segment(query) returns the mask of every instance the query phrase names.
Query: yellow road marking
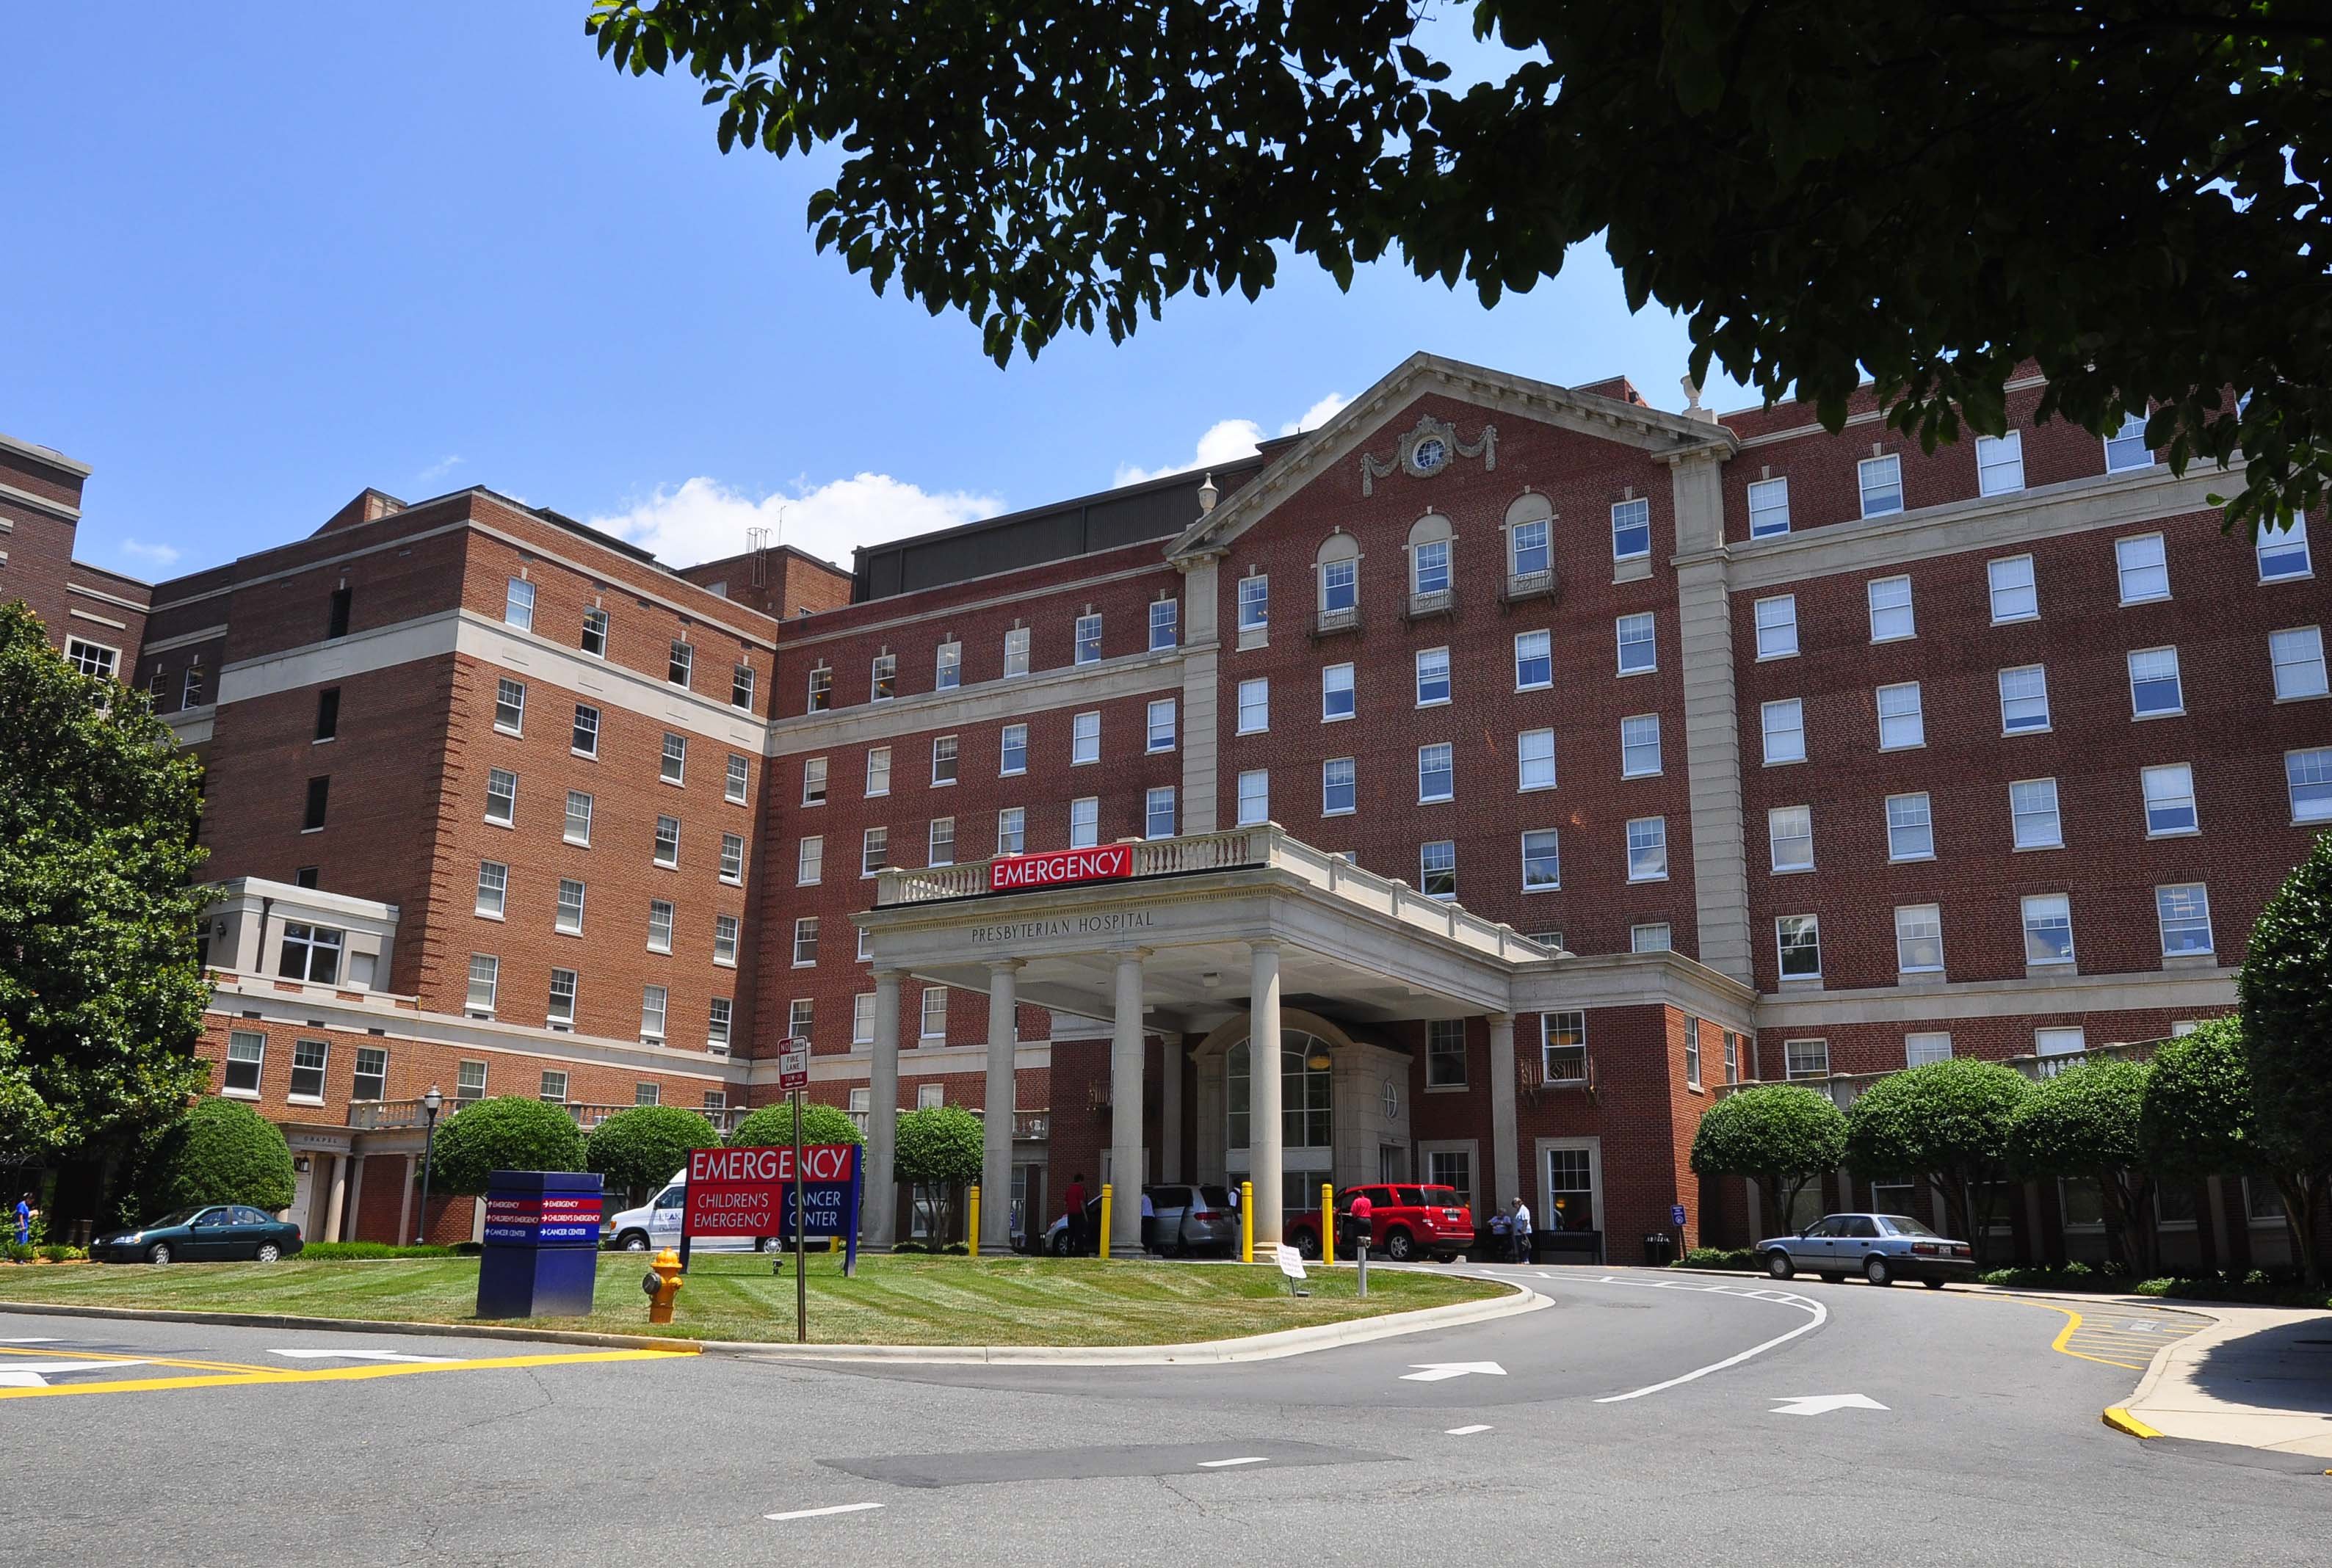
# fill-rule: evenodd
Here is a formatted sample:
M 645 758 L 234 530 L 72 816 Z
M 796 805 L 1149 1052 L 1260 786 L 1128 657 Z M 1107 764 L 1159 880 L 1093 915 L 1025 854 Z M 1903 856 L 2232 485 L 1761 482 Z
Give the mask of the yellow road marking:
M 177 1366 L 209 1371 L 264 1372 L 275 1370 L 271 1367 L 244 1363 L 152 1356 L 134 1356 L 124 1353 L 77 1350 L 55 1344 L 39 1347 L 0 1347 L 0 1353 L 54 1360 L 61 1352 L 79 1360 L 120 1362 L 147 1365 Z
M 2101 1419 L 2105 1424 L 2133 1437 L 2143 1439 L 2158 1438 L 2163 1435 L 2160 1431 L 2133 1416 L 2125 1407 L 2108 1407 L 2101 1412 Z
M 490 1358 L 423 1363 L 371 1363 L 356 1367 L 283 1370 L 259 1367 L 229 1375 L 139 1379 L 19 1389 L 0 1389 L 0 1400 L 166 1391 L 178 1389 L 356 1381 L 455 1371 L 505 1369 L 677 1358 L 698 1354 L 694 1350 L 616 1350 L 609 1351 Z

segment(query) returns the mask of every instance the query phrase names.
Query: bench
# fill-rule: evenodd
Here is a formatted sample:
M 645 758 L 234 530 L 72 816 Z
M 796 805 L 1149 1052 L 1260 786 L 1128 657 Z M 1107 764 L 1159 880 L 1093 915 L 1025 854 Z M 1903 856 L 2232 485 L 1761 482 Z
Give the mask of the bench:
M 1532 1235 L 1532 1261 L 1538 1264 L 1552 1261 L 1555 1255 L 1562 1255 L 1564 1261 L 1590 1262 L 1600 1267 L 1604 1263 L 1603 1233 L 1599 1230 L 1534 1230 Z M 1569 1255 L 1585 1255 L 1574 1258 Z

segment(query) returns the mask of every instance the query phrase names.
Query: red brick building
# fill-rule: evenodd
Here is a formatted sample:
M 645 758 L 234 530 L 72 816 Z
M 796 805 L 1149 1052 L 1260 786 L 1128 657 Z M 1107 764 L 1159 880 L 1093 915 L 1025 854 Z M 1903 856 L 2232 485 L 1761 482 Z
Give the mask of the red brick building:
M 1599 1233 L 1627 1260 L 1684 1205 L 1686 1241 L 1746 1239 L 1753 1195 L 1685 1168 L 1698 1115 L 1730 1083 L 1802 1077 L 1846 1096 L 1867 1076 L 1953 1053 L 2026 1062 L 2160 1037 L 2226 1009 L 2253 913 L 2332 813 L 2324 590 L 2304 528 L 2253 548 L 2222 534 L 2205 473 L 2174 478 L 2134 435 L 2103 442 L 2058 424 L 1922 454 L 1864 406 L 1833 436 L 1795 405 L 1732 416 L 1656 411 L 1622 381 L 1572 389 L 1416 355 L 1326 425 L 1224 472 L 1178 476 L 862 551 L 850 574 L 779 550 L 675 570 L 565 518 L 475 489 L 411 506 L 368 491 L 309 538 L 159 587 L 133 671 L 210 769 L 205 837 L 229 891 L 210 931 L 220 1085 L 287 1123 L 310 1167 L 300 1206 L 311 1232 L 387 1235 L 410 1223 L 419 1095 L 540 1094 L 597 1114 L 649 1099 L 731 1113 L 772 1098 L 777 1042 L 810 1038 L 816 1095 L 865 1114 L 878 1170 L 898 1108 L 992 1104 L 989 1183 L 1044 1221 L 1070 1177 L 1255 1182 L 1261 1233 L 1330 1181 L 1432 1180 Z M 2164 1228 L 2200 1261 L 2272 1260 L 2288 1242 L 2270 1195 L 2230 1181 L 2165 1197 Z M 990 894 L 989 856 L 1136 840 L 1129 878 Z M 2033 1255 L 2095 1249 L 2093 1197 L 2069 1183 L 2011 1205 L 2014 1245 Z M 1810 1200 L 1928 1209 L 1928 1195 L 1840 1175 Z M 877 1190 L 876 1239 L 916 1219 Z M 1276 1037 L 1281 1074 L 1247 1070 Z

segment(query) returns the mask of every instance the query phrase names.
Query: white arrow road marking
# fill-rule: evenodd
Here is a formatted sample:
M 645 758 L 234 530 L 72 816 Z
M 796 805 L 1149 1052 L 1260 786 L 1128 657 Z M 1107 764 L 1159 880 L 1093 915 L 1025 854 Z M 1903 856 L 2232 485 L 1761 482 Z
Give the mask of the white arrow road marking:
M 1215 1468 L 1238 1467 L 1269 1462 L 1267 1457 L 1249 1456 L 1199 1462 L 1199 1468 Z
M 50 1336 L 25 1336 L 24 1337 L 0 1338 L 0 1344 L 44 1344 L 60 1343 L 56 1338 Z
M 1781 1415 L 1812 1416 L 1843 1409 L 1864 1409 L 1884 1411 L 1889 1408 L 1859 1393 L 1815 1396 L 1793 1396 L 1783 1399 L 1769 1414 Z
M 325 1348 L 283 1348 L 271 1350 L 269 1353 L 293 1359 L 347 1359 L 388 1362 L 430 1363 L 453 1362 L 460 1358 L 368 1350 Z
M 0 1387 L 48 1387 L 46 1374 L 51 1374 L 148 1364 L 141 1360 L 70 1361 L 0 1362 Z
M 1492 1429 L 1489 1424 L 1471 1424 L 1446 1429 L 1445 1435 L 1458 1436 L 1471 1435 Z
M 1506 1376 L 1504 1367 L 1494 1361 L 1443 1363 L 1410 1363 L 1418 1370 L 1401 1375 L 1400 1381 L 1438 1382 L 1475 1373 Z
M 778 1522 L 847 1514 L 881 1509 L 885 1505 L 873 1502 L 861 1502 L 764 1515 L 765 1519 Z

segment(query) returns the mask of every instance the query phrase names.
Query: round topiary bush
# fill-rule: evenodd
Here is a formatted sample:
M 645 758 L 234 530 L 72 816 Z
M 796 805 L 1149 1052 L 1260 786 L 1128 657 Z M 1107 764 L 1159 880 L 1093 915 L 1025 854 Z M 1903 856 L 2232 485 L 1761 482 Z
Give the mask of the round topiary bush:
M 721 1139 L 710 1121 L 699 1113 L 674 1106 L 647 1105 L 617 1112 L 602 1121 L 587 1137 L 588 1168 L 603 1175 L 608 1193 L 626 1195 L 626 1202 L 636 1201 L 685 1166 L 690 1150 L 720 1146 Z
M 473 1102 L 441 1122 L 435 1132 L 429 1181 L 435 1193 L 476 1195 L 487 1191 L 491 1172 L 497 1169 L 578 1172 L 586 1169 L 586 1138 L 571 1116 L 559 1106 L 511 1095 Z
M 293 1161 L 282 1131 L 247 1105 L 208 1096 L 193 1106 L 182 1122 L 165 1135 L 157 1157 L 150 1202 L 159 1211 L 217 1202 L 240 1203 L 272 1212 L 290 1207 L 296 1190 Z
M 733 1146 L 763 1147 L 790 1146 L 794 1137 L 794 1117 L 790 1101 L 755 1109 L 742 1119 L 728 1142 Z M 803 1144 L 864 1144 L 864 1135 L 847 1112 L 828 1104 L 811 1103 L 804 1106 L 802 1120 Z
M 1830 1098 L 1801 1085 L 1778 1084 L 1742 1088 L 1712 1105 L 1701 1118 L 1690 1152 L 1690 1169 L 1701 1176 L 1752 1176 L 1764 1184 L 1781 1223 L 1786 1223 L 1801 1190 L 1843 1162 L 1848 1120 Z

